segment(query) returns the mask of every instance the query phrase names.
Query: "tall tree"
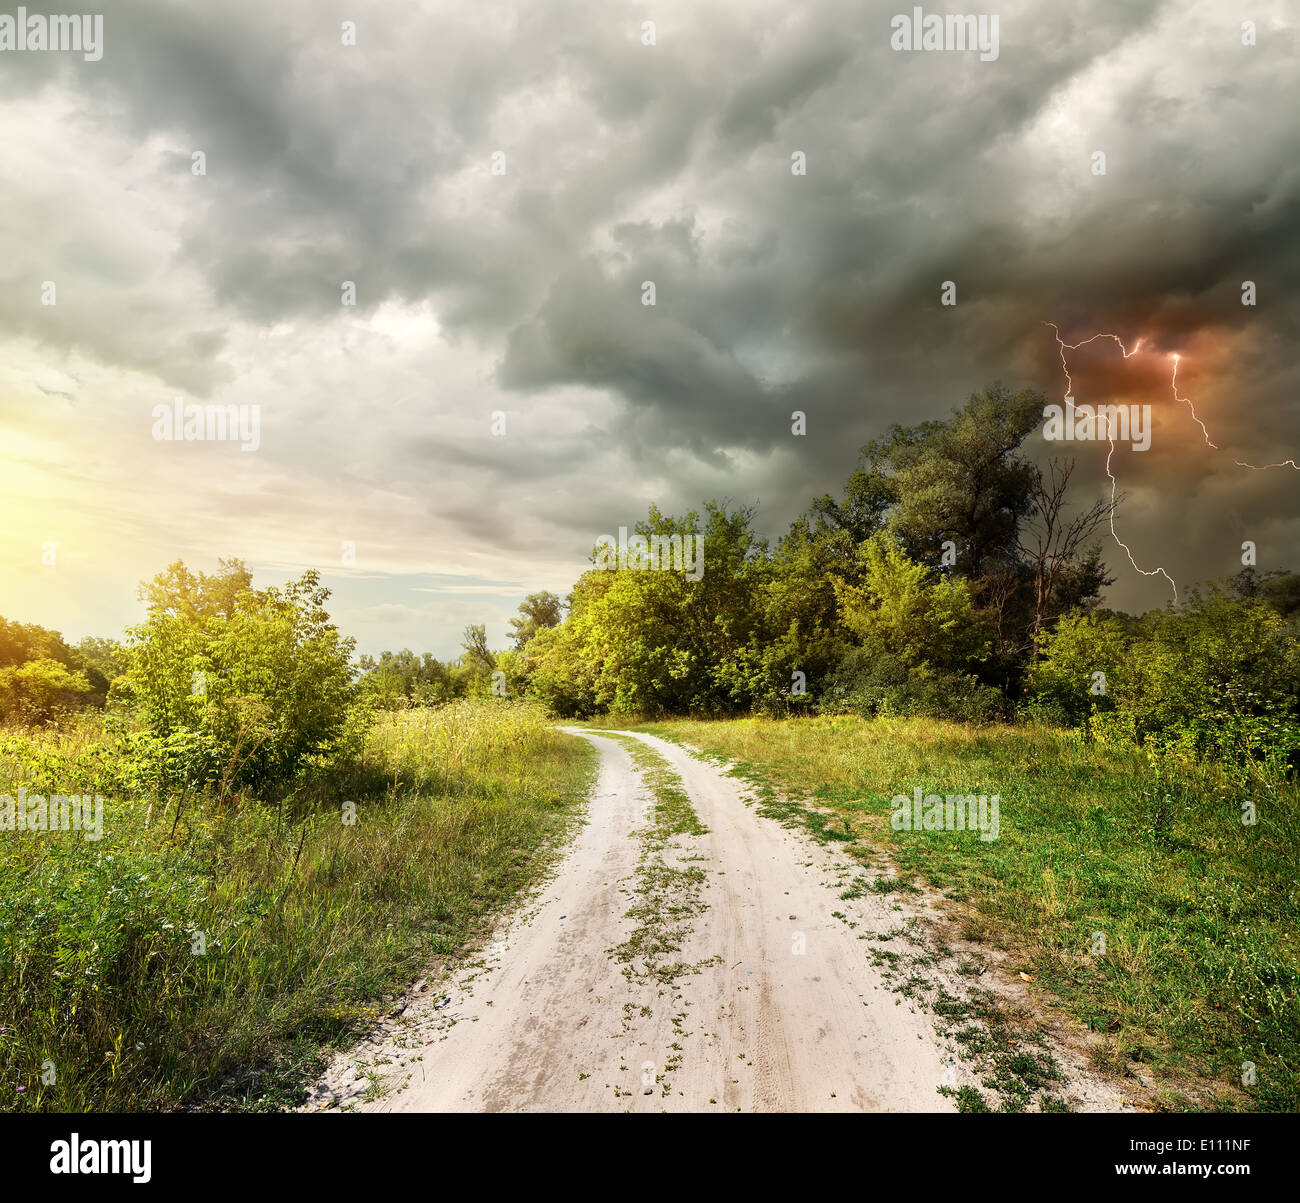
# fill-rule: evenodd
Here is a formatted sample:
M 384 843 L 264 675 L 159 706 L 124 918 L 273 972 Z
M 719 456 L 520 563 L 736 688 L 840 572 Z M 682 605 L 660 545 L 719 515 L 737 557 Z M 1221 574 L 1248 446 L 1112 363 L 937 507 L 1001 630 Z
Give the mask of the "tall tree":
M 1082 550 L 1100 527 L 1110 519 L 1123 497 L 1119 495 L 1109 500 L 1099 499 L 1088 508 L 1072 517 L 1067 517 L 1067 491 L 1076 461 L 1052 459 L 1045 470 L 1036 468 L 1031 485 L 1031 509 L 1018 531 L 1017 544 L 1029 568 L 1033 585 L 1033 615 L 1029 633 L 1032 656 L 1037 658 L 1043 625 L 1080 600 L 1065 586 L 1078 584 L 1070 575 L 1071 566 L 1079 565 Z M 1085 562 L 1099 563 L 1100 552 L 1097 548 Z M 1095 593 L 1104 584 L 1109 580 L 1096 582 Z
M 563 603 L 557 595 L 548 591 L 531 593 L 519 607 L 519 615 L 510 619 L 509 624 L 512 629 L 515 649 L 521 651 L 539 630 L 557 627 L 562 619 Z
M 890 511 L 889 523 L 915 561 L 938 566 L 945 541 L 955 545 L 955 572 L 973 582 L 977 600 L 984 582 L 1016 557 L 1018 524 L 1032 508 L 1035 465 L 1016 454 L 1025 437 L 1038 426 L 1046 398 L 1030 389 L 1013 395 L 998 383 L 969 398 L 967 404 L 946 421 L 924 423 L 912 428 L 894 427 L 885 438 L 869 445 L 863 453 L 872 470 L 889 474 L 896 499 Z
M 485 624 L 469 624 L 464 629 L 461 646 L 464 650 L 463 662 L 470 666 L 478 666 L 491 670 L 495 664 L 495 659 L 487 645 Z

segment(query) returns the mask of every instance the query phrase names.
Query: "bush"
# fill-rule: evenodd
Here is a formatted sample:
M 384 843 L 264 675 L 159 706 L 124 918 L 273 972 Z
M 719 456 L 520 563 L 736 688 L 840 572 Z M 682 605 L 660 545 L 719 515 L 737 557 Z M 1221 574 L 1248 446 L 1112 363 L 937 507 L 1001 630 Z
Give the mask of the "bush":
M 1124 678 L 1135 623 L 1113 614 L 1085 614 L 1065 616 L 1051 629 L 1043 632 L 1040 638 L 1041 658 L 1030 667 L 1026 689 L 1028 699 L 1021 712 L 1026 715 L 1040 713 L 1057 715 L 1069 725 L 1083 725 L 1092 713 L 1113 708 L 1116 689 Z M 1096 672 L 1104 673 L 1104 693 L 1093 693 Z
M 972 723 L 992 722 L 1006 717 L 1007 702 L 998 690 L 980 683 L 974 676 L 908 664 L 896 656 L 875 656 L 866 649 L 858 649 L 847 656 L 828 681 L 822 704 L 823 711 L 831 713 L 855 713 L 867 717 L 932 717 Z
M 1207 597 L 1193 591 L 1182 609 L 1156 612 L 1130 622 L 1111 616 L 1080 616 L 1063 619 L 1044 641 L 1042 658 L 1030 669 L 1029 690 L 1037 705 L 1054 706 L 1103 741 L 1150 747 L 1186 758 L 1227 762 L 1266 761 L 1278 768 L 1300 764 L 1300 647 L 1294 627 L 1267 601 L 1232 596 L 1212 587 Z M 1093 694 L 1094 672 L 1105 674 L 1105 694 Z
M 0 721 L 38 725 L 51 723 L 62 714 L 85 704 L 94 693 L 94 689 L 83 673 L 72 670 L 54 659 L 43 658 L 29 661 L 20 665 L 0 669 Z
M 321 1045 L 357 1039 L 431 961 L 455 955 L 486 930 L 487 916 L 534 878 L 589 786 L 590 745 L 555 732 L 539 707 L 496 699 L 383 717 L 357 760 L 335 783 L 357 805 L 359 822 L 346 826 L 337 807 L 222 806 L 210 793 L 157 797 L 152 787 L 158 773 L 199 775 L 206 752 L 202 732 L 111 734 L 91 715 L 64 730 L 0 731 L 0 793 L 103 793 L 103 839 L 87 840 L 80 831 L 7 832 L 0 842 L 0 1083 L 0 1111 L 156 1111 L 179 1107 L 282 1109 L 302 1102 L 301 1082 L 318 1070 Z M 42 1080 L 45 1059 L 56 1062 L 57 1081 Z
M 861 646 L 848 654 L 829 677 L 822 699 L 823 710 L 856 712 L 864 716 L 924 716 L 983 723 L 1003 717 L 1007 705 L 1000 691 L 981 684 L 968 670 L 988 653 L 988 639 L 975 617 L 967 583 L 938 576 L 925 566 L 912 562 L 889 536 L 877 533 L 859 548 L 862 583 L 856 586 L 839 579 L 835 584 L 845 627 L 861 640 Z
M 313 571 L 281 588 L 253 591 L 241 569 L 236 576 L 229 567 L 220 578 L 191 577 L 179 563 L 145 589 L 152 602 L 147 620 L 127 633 L 125 676 L 115 683 L 113 697 L 131 705 L 158 746 L 161 763 L 180 775 L 169 778 L 174 785 L 236 787 L 283 793 L 317 770 L 354 754 L 368 722 L 368 712 L 358 695 L 350 662 L 355 640 L 341 637 L 323 607 L 330 594 Z M 219 591 L 216 582 L 232 586 Z

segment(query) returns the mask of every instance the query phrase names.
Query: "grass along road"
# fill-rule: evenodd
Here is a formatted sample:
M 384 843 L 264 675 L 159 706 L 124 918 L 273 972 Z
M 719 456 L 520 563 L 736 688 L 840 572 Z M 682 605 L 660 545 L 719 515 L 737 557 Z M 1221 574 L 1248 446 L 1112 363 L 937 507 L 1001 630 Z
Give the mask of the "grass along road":
M 503 925 L 475 963 L 411 995 L 403 1015 L 335 1062 L 311 1096 L 311 1109 L 529 1111 L 871 1111 L 1108 1109 L 1121 1107 L 1117 1092 L 1015 1013 L 1015 1004 L 966 979 L 953 959 L 938 955 L 926 942 L 931 899 L 875 888 L 882 880 L 839 847 L 763 813 L 734 777 L 651 734 L 578 730 L 600 753 L 599 773 L 583 826 L 552 879 Z
M 90 722 L 70 732 L 0 731 L 0 792 L 104 794 L 104 838 L 88 842 L 79 831 L 5 832 L 0 850 L 0 1111 L 281 1110 L 294 1105 L 336 1047 L 355 1042 L 431 962 L 453 960 L 491 931 L 495 914 L 538 878 L 586 796 L 595 760 L 589 748 L 552 730 L 538 707 L 494 700 L 381 716 L 351 777 L 332 783 L 338 798 L 308 798 L 272 807 L 250 797 L 158 796 L 142 786 L 129 746 Z
M 758 719 L 712 722 L 672 721 L 643 727 L 725 759 L 760 795 L 762 812 L 838 846 L 870 874 L 896 864 L 898 879 L 872 885 L 905 899 L 918 887 L 942 893 L 945 937 L 981 982 L 993 964 L 1031 997 L 1038 1015 L 1052 1007 L 1096 1071 L 1119 1080 L 1122 1093 L 1158 1108 L 1293 1110 L 1300 1106 L 1300 881 L 1293 858 L 1300 839 L 1300 788 L 1273 780 L 1151 759 L 1139 752 L 1089 743 L 1073 732 L 1044 727 L 970 727 L 930 720 L 874 720 L 838 717 L 780 722 Z M 890 827 L 891 798 L 919 786 L 927 793 L 1000 794 L 1000 833 L 996 842 L 945 832 L 895 832 Z M 1242 802 L 1254 803 L 1258 822 L 1242 824 Z M 1242 1086 L 1242 1065 L 1254 1064 L 1256 1083 Z M 1105 933 L 1105 954 L 1094 954 L 1096 932 Z

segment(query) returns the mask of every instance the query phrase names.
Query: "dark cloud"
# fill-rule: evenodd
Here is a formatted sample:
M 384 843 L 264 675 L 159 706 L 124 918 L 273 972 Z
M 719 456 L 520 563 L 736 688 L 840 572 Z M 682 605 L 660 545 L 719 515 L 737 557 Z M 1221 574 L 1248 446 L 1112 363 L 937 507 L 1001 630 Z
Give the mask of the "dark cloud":
M 1258 45 L 1242 47 L 1238 17 L 1215 6 L 1122 1 L 1000 5 L 1000 57 L 890 50 L 891 3 L 657 5 L 642 15 L 595 1 L 419 7 L 356 2 L 342 15 L 310 1 L 158 4 L 121 0 L 106 7 L 106 56 L 95 65 L 49 56 L 9 56 L 0 89 L 11 103 L 45 99 L 68 106 L 97 174 L 75 182 L 26 178 L 1 229 L 16 251 L 0 274 L 3 330 L 199 393 L 237 386 L 254 370 L 277 374 L 287 408 L 266 418 L 283 478 L 348 491 L 379 484 L 419 504 L 392 524 L 435 522 L 519 556 L 540 538 L 555 558 L 610 512 L 645 499 L 624 477 L 654 483 L 668 509 L 698 505 L 698 489 L 756 499 L 773 534 L 812 496 L 838 488 L 861 444 L 896 423 L 940 416 L 994 379 L 1058 397 L 1063 385 L 1051 320 L 1071 343 L 1103 329 L 1146 341 L 1142 361 L 1089 358 L 1077 384 L 1158 407 L 1158 445 L 1124 463 L 1125 528 L 1191 578 L 1232 570 L 1223 552 L 1243 530 L 1261 530 L 1276 561 L 1300 564 L 1294 473 L 1229 470 L 1232 457 L 1267 463 L 1300 452 L 1294 343 L 1300 318 L 1300 156 L 1294 30 L 1274 6 L 1260 5 Z M 353 350 L 346 386 L 303 377 L 300 358 L 319 359 L 318 339 L 394 304 L 430 307 L 446 352 L 474 368 L 419 422 L 420 401 L 365 395 L 367 367 Z M 504 404 L 525 414 L 545 400 L 575 416 L 560 434 L 537 423 L 524 444 L 499 449 L 466 417 Z M 1227 456 L 1215 458 L 1166 388 L 1165 355 L 1182 351 L 1199 411 Z M 52 262 L 67 280 L 67 307 L 43 314 L 31 301 Z M 1113 547 L 1122 604 L 1159 602 L 1160 585 L 1124 570 Z M 143 230 L 142 206 L 164 224 L 157 243 L 114 237 L 117 220 Z M 1107 488 L 1100 458 L 1079 450 L 1081 491 Z M 245 329 L 289 331 L 253 356 L 236 350 Z M 358 22 L 358 47 L 340 46 L 341 17 Z M 357 310 L 340 309 L 341 281 L 357 282 Z M 791 410 L 808 412 L 808 437 L 790 437 Z M 657 45 L 641 45 L 640 21 L 657 19 Z M 207 153 L 207 177 L 190 176 L 191 151 Z M 1258 285 L 1258 306 L 1240 305 L 1244 279 Z M 957 307 L 939 304 L 943 281 L 957 283 Z M 1106 176 L 1089 172 L 1093 151 L 1107 153 Z M 807 176 L 791 175 L 792 153 L 807 155 Z M 644 280 L 655 282 L 657 305 L 640 304 Z M 506 175 L 490 175 L 493 152 L 506 153 Z M 1226 513 L 1233 530 L 1201 531 Z M 52 196 L 59 221 L 41 224 Z

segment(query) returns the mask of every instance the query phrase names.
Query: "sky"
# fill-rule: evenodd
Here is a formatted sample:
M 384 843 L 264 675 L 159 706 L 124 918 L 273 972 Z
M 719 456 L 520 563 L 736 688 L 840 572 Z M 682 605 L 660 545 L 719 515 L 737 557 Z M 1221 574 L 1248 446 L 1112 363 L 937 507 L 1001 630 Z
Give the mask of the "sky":
M 895 49 L 894 16 L 914 6 L 867 2 L 559 0 L 463 4 L 115 0 L 103 5 L 102 52 L 0 50 L 0 616 L 82 635 L 115 635 L 142 615 L 135 588 L 176 559 L 211 572 L 220 557 L 243 557 L 261 585 L 320 570 L 339 626 L 371 654 L 390 647 L 454 656 L 465 624 L 483 621 L 495 647 L 527 592 L 568 592 L 598 539 L 644 517 L 649 504 L 680 514 L 711 498 L 755 506 L 758 529 L 776 539 L 815 496 L 839 491 L 864 443 L 897 424 L 942 418 L 993 381 L 1063 401 L 1068 370 L 1074 403 L 1150 405 L 1151 448 L 1118 444 L 1108 459 L 1123 501 L 1105 543 L 1110 604 L 1135 612 L 1166 604 L 1176 587 L 1237 572 L 1246 540 L 1263 568 L 1300 568 L 1300 473 L 1280 461 L 1300 458 L 1300 79 L 1295 7 L 1281 1 L 1162 4 L 1140 0 L 999 3 L 997 57 L 970 50 Z M 177 398 L 182 406 L 247 406 L 257 439 L 157 438 Z M 1055 443 L 1031 435 L 1027 454 L 1074 456 L 1077 503 L 1109 494 L 1106 442 Z

